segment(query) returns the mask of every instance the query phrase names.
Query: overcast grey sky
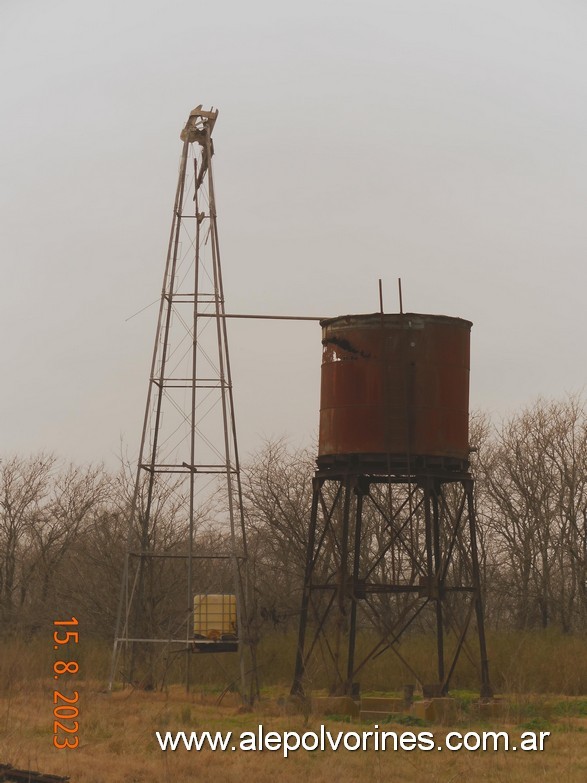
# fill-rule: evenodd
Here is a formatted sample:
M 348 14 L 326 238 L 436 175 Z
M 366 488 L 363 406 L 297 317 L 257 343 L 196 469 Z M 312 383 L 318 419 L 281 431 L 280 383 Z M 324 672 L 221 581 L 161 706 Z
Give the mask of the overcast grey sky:
M 126 319 L 159 297 L 181 145 L 178 134 L 196 104 L 220 108 L 215 131 L 215 177 L 227 310 L 234 312 L 329 315 L 375 311 L 378 277 L 384 280 L 386 312 L 397 311 L 396 279 L 402 276 L 405 310 L 459 316 L 473 321 L 471 405 L 501 416 L 541 395 L 557 397 L 585 387 L 587 190 L 587 4 L 571 0 L 319 0 L 291 3 L 173 0 L 0 0 L 0 72 L 2 103 L 0 166 L 3 361 L 1 453 L 28 454 L 45 448 L 75 461 L 103 460 L 114 466 L 122 437 L 132 458 L 138 448 L 157 307 Z M 318 324 L 229 323 L 239 442 L 244 456 L 261 447 L 263 438 L 286 435 L 299 444 L 311 443 L 317 431 L 321 345 Z

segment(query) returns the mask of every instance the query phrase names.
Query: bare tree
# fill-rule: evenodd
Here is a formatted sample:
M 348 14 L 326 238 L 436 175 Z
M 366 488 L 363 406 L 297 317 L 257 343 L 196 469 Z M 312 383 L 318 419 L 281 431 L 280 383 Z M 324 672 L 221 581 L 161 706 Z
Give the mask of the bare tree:
M 30 530 L 35 520 L 40 518 L 44 510 L 50 490 L 49 482 L 57 459 L 51 455 L 41 455 L 25 459 L 16 456 L 2 461 L 0 465 L 0 614 L 5 628 L 14 625 L 18 620 L 28 592 L 28 579 L 34 571 L 34 557 L 31 551 L 30 538 Z
M 29 458 L 11 457 L 0 464 L 0 610 L 5 628 L 24 626 L 32 630 L 60 608 L 64 585 L 67 581 L 65 564 L 68 556 L 81 534 L 89 527 L 94 511 L 106 498 L 108 481 L 101 467 L 80 468 L 73 466 L 63 469 L 54 455 L 41 455 Z
M 311 480 L 314 464 L 308 450 L 289 450 L 284 440 L 267 443 L 264 450 L 255 455 L 243 472 L 243 494 L 249 556 L 249 563 L 259 617 L 275 627 L 281 623 L 285 628 L 287 617 L 297 615 L 302 590 L 312 492 Z
M 578 396 L 572 396 L 561 402 L 541 400 L 505 421 L 490 440 L 486 441 L 479 455 L 478 467 L 482 496 L 480 513 L 494 566 L 494 590 L 499 596 L 503 612 L 506 607 L 510 619 L 517 628 L 546 627 L 555 622 L 564 630 L 569 630 L 585 612 L 584 574 L 585 570 L 583 512 L 587 502 L 587 436 L 584 404 Z

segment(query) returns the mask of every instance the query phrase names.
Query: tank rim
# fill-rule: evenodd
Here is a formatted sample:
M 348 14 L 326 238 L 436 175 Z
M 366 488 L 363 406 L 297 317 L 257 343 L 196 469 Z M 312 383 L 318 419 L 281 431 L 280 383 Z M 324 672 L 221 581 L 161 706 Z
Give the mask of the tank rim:
M 380 324 L 382 320 L 384 324 L 396 324 L 411 318 L 423 319 L 435 323 L 459 324 L 466 325 L 470 328 L 473 326 L 473 322 L 467 319 L 439 314 L 416 313 L 412 312 L 400 313 L 377 313 L 357 314 L 348 314 L 325 318 L 320 320 L 320 325 L 324 328 L 335 325 L 354 326 L 372 326 Z

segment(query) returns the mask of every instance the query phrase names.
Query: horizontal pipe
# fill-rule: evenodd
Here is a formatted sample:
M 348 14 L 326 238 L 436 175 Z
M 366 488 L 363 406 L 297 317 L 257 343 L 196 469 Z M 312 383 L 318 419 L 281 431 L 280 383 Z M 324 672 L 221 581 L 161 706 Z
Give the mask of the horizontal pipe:
M 301 321 L 315 321 L 313 322 L 324 320 L 324 317 L 303 316 L 275 315 L 245 314 L 217 314 L 213 312 L 211 313 L 196 313 L 196 317 L 211 317 L 247 319 L 276 320 Z

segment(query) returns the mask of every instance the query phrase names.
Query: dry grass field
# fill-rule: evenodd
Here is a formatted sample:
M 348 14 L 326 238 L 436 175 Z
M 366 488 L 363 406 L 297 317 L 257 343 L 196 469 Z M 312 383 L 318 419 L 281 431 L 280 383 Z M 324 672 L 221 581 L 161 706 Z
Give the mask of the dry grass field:
M 284 758 L 281 751 L 268 752 L 160 750 L 154 731 L 257 731 L 261 722 L 265 731 L 319 731 L 321 722 L 331 731 L 369 731 L 373 725 L 355 720 L 348 722 L 334 716 L 320 717 L 287 714 L 275 697 L 263 699 L 252 713 L 243 713 L 229 695 L 220 706 L 214 696 L 198 693 L 189 696 L 177 685 L 161 694 L 127 690 L 109 695 L 90 683 L 77 683 L 80 694 L 80 746 L 74 750 L 56 750 L 52 745 L 52 682 L 47 679 L 0 698 L 0 760 L 18 767 L 71 776 L 72 783 L 127 783 L 209 781 L 272 783 L 276 780 L 293 781 L 307 779 L 317 783 L 340 781 L 377 781 L 447 783 L 483 781 L 526 783 L 539 780 L 578 783 L 587 781 L 587 700 L 538 696 L 512 699 L 503 719 L 482 722 L 462 711 L 452 727 L 390 723 L 383 726 L 386 731 L 434 731 L 435 741 L 442 741 L 447 731 L 506 730 L 513 739 L 526 730 L 551 731 L 543 752 L 454 752 L 394 751 L 297 751 Z
M 465 690 L 453 691 L 460 709 L 452 726 L 435 726 L 404 717 L 381 726 L 385 731 L 433 731 L 435 743 L 442 743 L 447 731 L 507 731 L 514 742 L 523 731 L 550 731 L 543 752 L 392 751 L 297 751 L 284 758 L 282 751 L 269 752 L 160 750 L 154 733 L 167 731 L 256 732 L 260 723 L 266 731 L 318 731 L 322 722 L 329 731 L 371 731 L 374 725 L 334 715 L 287 714 L 287 677 L 264 688 L 263 697 L 251 713 L 242 711 L 234 693 L 219 699 L 220 691 L 208 682 L 199 683 L 188 696 L 180 685 L 169 685 L 161 691 L 117 690 L 111 695 L 106 692 L 103 655 L 87 649 L 81 658 L 85 672 L 99 671 L 99 680 L 76 677 L 64 685 L 63 691 L 79 690 L 79 747 L 74 750 L 56 750 L 52 743 L 54 681 L 47 673 L 48 655 L 42 656 L 36 646 L 17 643 L 4 647 L 0 659 L 0 763 L 71 777 L 71 783 L 181 783 L 185 781 L 272 782 L 308 780 L 314 783 L 357 781 L 405 783 L 467 783 L 471 781 L 526 783 L 541 781 L 583 783 L 587 778 L 587 697 L 580 696 L 586 669 L 583 640 L 536 636 L 536 646 L 518 636 L 495 644 L 494 670 L 504 685 L 508 678 L 507 706 L 502 717 L 481 721 L 474 708 L 475 693 Z M 542 687 L 529 690 L 541 677 Z
M 266 731 L 320 731 L 321 722 L 331 731 L 369 731 L 373 725 L 334 716 L 320 717 L 287 714 L 281 701 L 273 697 L 263 699 L 252 713 L 243 713 L 230 695 L 219 706 L 214 696 L 198 693 L 189 696 L 177 685 L 160 694 L 128 690 L 108 695 L 90 683 L 76 683 L 80 694 L 80 746 L 74 750 L 56 750 L 52 745 L 52 682 L 45 679 L 0 698 L 0 761 L 23 768 L 70 776 L 73 783 L 134 783 L 198 781 L 258 781 L 262 783 L 307 779 L 320 783 L 338 781 L 451 782 L 485 781 L 526 783 L 543 780 L 574 783 L 587 781 L 587 699 L 537 696 L 511 699 L 504 718 L 482 722 L 462 709 L 453 725 L 447 727 L 389 723 L 381 727 L 389 731 L 432 731 L 436 742 L 442 743 L 447 731 L 507 731 L 513 740 L 523 731 L 551 731 L 543 752 L 401 751 L 295 751 L 284 759 L 282 751 L 244 752 L 160 750 L 154 731 L 257 731 L 260 722 Z

